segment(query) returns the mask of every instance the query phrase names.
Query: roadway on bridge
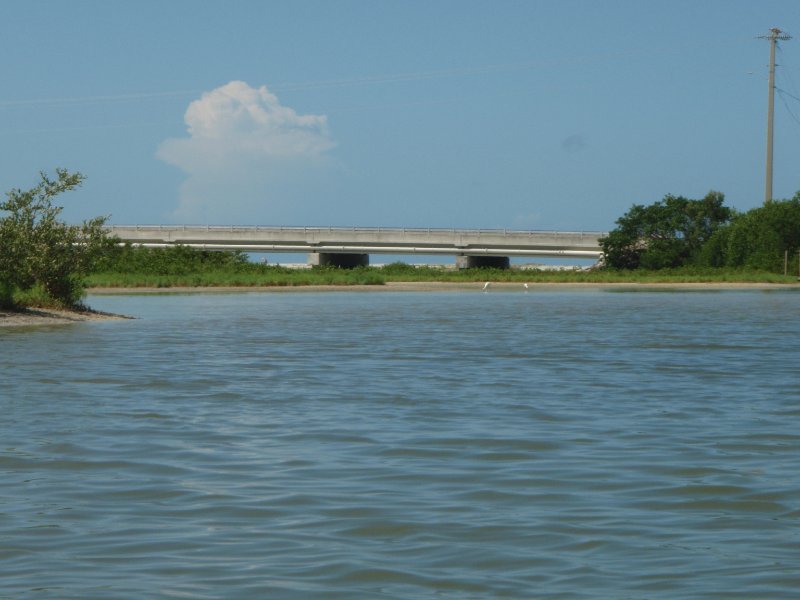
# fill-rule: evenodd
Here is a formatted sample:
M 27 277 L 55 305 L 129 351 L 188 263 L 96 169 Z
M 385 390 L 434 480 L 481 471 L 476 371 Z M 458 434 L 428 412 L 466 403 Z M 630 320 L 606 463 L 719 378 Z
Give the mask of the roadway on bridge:
M 109 226 L 108 232 L 125 242 L 148 247 L 162 247 L 180 245 L 211 250 L 239 250 L 248 252 L 330 254 L 425 254 L 430 255 L 524 257 L 568 257 L 596 259 L 602 255 L 598 240 L 606 234 L 602 232 L 527 231 L 487 229 L 301 227 L 250 227 L 228 226 L 135 225 L 131 226 Z

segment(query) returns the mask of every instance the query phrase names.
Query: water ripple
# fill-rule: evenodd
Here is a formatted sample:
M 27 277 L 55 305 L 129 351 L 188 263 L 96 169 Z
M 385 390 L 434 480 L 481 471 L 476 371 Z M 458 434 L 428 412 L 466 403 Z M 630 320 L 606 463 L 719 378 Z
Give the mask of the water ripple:
M 676 294 L 583 291 L 538 293 L 264 294 L 91 298 L 99 309 L 136 315 L 140 319 L 0 334 L 0 474 L 0 598 L 488 598 L 794 598 L 800 585 L 800 494 L 797 378 L 800 294 L 741 292 Z

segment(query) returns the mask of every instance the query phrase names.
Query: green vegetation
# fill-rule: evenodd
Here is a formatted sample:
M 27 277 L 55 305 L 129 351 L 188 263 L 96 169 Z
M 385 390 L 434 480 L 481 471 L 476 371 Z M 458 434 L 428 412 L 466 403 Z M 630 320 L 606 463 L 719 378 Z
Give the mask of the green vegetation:
M 372 268 L 359 268 L 350 270 L 340 269 L 316 269 L 304 270 L 265 266 L 257 270 L 242 271 L 214 270 L 199 272 L 169 275 L 138 273 L 96 273 L 88 276 L 85 281 L 89 287 L 122 287 L 126 288 L 147 287 L 165 288 L 170 287 L 253 287 L 276 286 L 337 285 L 381 285 L 385 280 Z
M 656 270 L 694 264 L 704 245 L 717 230 L 730 221 L 734 211 L 724 206 L 724 194 L 711 191 L 702 200 L 692 200 L 679 196 L 667 195 L 663 200 L 647 206 L 635 205 L 616 222 L 618 226 L 600 241 L 608 267 L 619 269 L 645 269 Z
M 793 273 L 798 273 L 798 252 L 800 248 L 800 191 L 790 200 L 776 200 L 742 214 L 723 206 L 724 196 L 717 192 L 711 192 L 701 200 L 691 200 L 681 197 L 667 196 L 661 201 L 648 206 L 634 205 L 624 216 L 617 220 L 617 227 L 601 241 L 607 267 L 623 271 L 644 269 L 655 270 L 683 267 L 724 269 L 728 273 L 759 272 L 774 274 L 783 273 L 784 268 Z
M 376 270 L 368 268 L 344 269 L 329 268 L 293 269 L 249 262 L 247 255 L 240 252 L 212 252 L 179 245 L 167 248 L 141 248 L 125 244 L 108 250 L 98 264 L 95 272 L 84 279 L 90 287 L 195 287 L 248 286 L 359 285 L 383 284 L 384 280 Z
M 103 261 L 106 270 L 89 275 L 85 280 L 90 287 L 117 287 L 126 288 L 149 287 L 163 288 L 176 287 L 249 287 L 325 285 L 379 285 L 390 282 L 426 282 L 481 283 L 487 281 L 516 283 L 691 283 L 714 282 L 786 283 L 797 279 L 773 273 L 743 268 L 737 269 L 692 266 L 655 270 L 638 269 L 634 271 L 607 268 L 578 271 L 550 271 L 511 269 L 456 269 L 444 266 L 416 266 L 398 262 L 381 267 L 360 267 L 352 269 L 325 267 L 298 269 L 251 263 L 242 254 L 204 251 L 177 246 L 172 248 L 154 249 L 127 247 L 118 248 L 109 253 L 117 257 Z
M 103 228 L 106 218 L 99 217 L 86 221 L 81 226 L 67 225 L 58 219 L 63 207 L 54 206 L 52 202 L 57 195 L 78 187 L 85 178 L 79 173 L 72 174 L 63 169 L 57 169 L 55 180 L 40 172 L 40 183 L 28 190 L 13 189 L 6 194 L 6 200 L 0 204 L 0 210 L 6 213 L 0 217 L 0 306 L 7 307 L 26 305 L 77 307 L 84 292 L 83 277 L 93 269 L 97 260 L 110 245 Z
M 198 250 L 185 246 L 178 245 L 165 248 L 143 248 L 125 244 L 109 247 L 95 265 L 95 273 L 165 275 L 179 275 L 199 273 L 210 271 L 243 272 L 256 270 L 257 265 L 250 263 L 246 254 L 239 252 L 214 252 Z
M 703 249 L 698 262 L 706 265 L 731 268 L 745 268 L 775 272 L 782 272 L 785 266 L 792 266 L 791 272 L 797 273 L 797 260 L 800 247 L 800 191 L 790 200 L 774 201 L 735 217 L 731 223 L 715 232 Z M 789 265 L 785 265 L 784 260 L 787 255 L 791 259 Z
M 450 268 L 429 266 L 416 267 L 402 263 L 396 263 L 375 269 L 389 282 L 447 282 L 462 283 L 491 281 L 495 282 L 560 283 L 686 283 L 721 282 L 758 283 L 784 283 L 796 281 L 796 278 L 745 268 L 735 269 L 691 266 L 657 270 L 639 269 L 635 271 L 606 268 L 597 268 L 585 270 L 485 269 L 470 269 L 458 270 Z

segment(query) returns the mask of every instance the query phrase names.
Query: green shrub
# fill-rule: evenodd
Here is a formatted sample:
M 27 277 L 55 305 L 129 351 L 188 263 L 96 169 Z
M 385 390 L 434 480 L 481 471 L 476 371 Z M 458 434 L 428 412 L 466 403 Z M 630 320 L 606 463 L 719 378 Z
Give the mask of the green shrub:
M 795 254 L 800 246 L 800 192 L 791 200 L 773 201 L 747 212 L 732 223 L 727 234 L 727 243 L 725 254 L 725 265 L 736 267 L 740 266 L 777 272 L 783 271 L 784 253 Z
M 54 180 L 40 172 L 40 182 L 28 191 L 14 189 L 6 194 L 6 200 L 0 204 L 0 210 L 6 213 L 0 220 L 0 302 L 8 303 L 10 289 L 12 298 L 18 291 L 24 298 L 26 292 L 38 287 L 57 305 L 76 306 L 83 294 L 82 277 L 90 271 L 99 257 L 111 244 L 103 229 L 106 218 L 100 217 L 86 221 L 81 226 L 67 225 L 58 219 L 63 208 L 52 204 L 57 195 L 78 187 L 85 178 L 81 173 L 70 174 L 65 169 L 56 169 L 57 176 Z
M 138 273 L 144 273 L 164 275 L 177 275 L 200 272 L 212 269 L 246 270 L 256 266 L 249 262 L 246 254 L 238 251 L 214 252 L 178 245 L 162 248 L 149 248 L 133 246 L 129 243 L 109 249 L 96 264 L 95 272 Z
M 701 200 L 692 200 L 679 196 L 667 195 L 663 200 L 647 206 L 635 205 L 624 215 L 616 221 L 617 227 L 600 241 L 607 267 L 617 269 L 657 269 L 672 268 L 689 264 L 699 256 L 704 245 L 718 229 L 728 222 L 734 214 L 732 210 L 724 206 L 724 195 L 718 192 L 711 191 Z
M 14 294 L 13 296 L 14 289 L 12 285 L 8 281 L 0 280 L 0 308 L 12 308 L 14 305 Z

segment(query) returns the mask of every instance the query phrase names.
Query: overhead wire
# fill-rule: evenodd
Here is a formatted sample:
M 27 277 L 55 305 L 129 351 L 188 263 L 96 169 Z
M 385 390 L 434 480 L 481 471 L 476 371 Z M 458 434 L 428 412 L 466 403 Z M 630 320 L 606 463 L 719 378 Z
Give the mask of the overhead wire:
M 795 100 L 800 101 L 800 97 L 793 94 L 777 86 L 775 86 L 776 91 Z
M 785 63 L 785 55 L 781 45 L 777 45 L 778 52 L 780 57 L 780 70 L 779 72 L 782 80 L 786 82 L 791 90 L 791 93 L 796 97 L 800 97 L 800 91 L 792 75 L 793 68 Z
M 800 126 L 800 116 L 798 116 L 789 104 L 786 97 L 800 102 L 800 94 L 790 72 L 792 69 L 784 64 L 780 64 L 781 68 L 780 72 L 783 80 L 784 79 L 795 93 L 793 93 L 781 88 L 776 85 L 774 88 L 787 112 L 796 123 Z M 777 47 L 782 63 L 784 63 L 785 55 L 781 46 L 777 44 Z
M 182 90 L 178 91 L 148 92 L 124 94 L 47 98 L 0 101 L 0 108 L 7 108 L 46 105 L 78 105 L 100 103 L 134 101 L 175 97 L 195 95 L 201 93 L 196 90 Z
M 571 64 L 582 65 L 612 61 L 626 60 L 632 57 L 643 57 L 640 50 L 635 51 L 591 56 L 585 55 L 504 63 L 500 63 L 445 69 L 436 69 L 327 80 L 277 83 L 266 85 L 270 92 L 287 93 L 331 88 L 392 83 L 410 82 L 436 79 L 470 77 L 492 74 L 508 73 L 557 67 Z M 0 109 L 25 108 L 39 106 L 73 106 L 133 102 L 174 98 L 199 97 L 208 90 L 188 90 L 184 89 L 133 93 L 67 97 L 38 98 L 14 100 L 0 100 Z M 787 71 L 783 71 L 796 95 L 783 90 L 790 98 L 797 99 L 800 95 Z M 674 52 L 674 48 L 666 49 L 651 50 L 651 54 L 661 55 Z M 328 111 L 333 112 L 362 109 L 366 107 L 348 107 Z M 401 103 L 402 106 L 432 103 L 430 101 Z M 783 52 L 779 44 L 778 49 L 783 57 Z
M 443 69 L 337 79 L 302 82 L 291 82 L 268 84 L 267 88 L 272 92 L 295 92 L 331 88 L 376 84 L 411 82 L 436 79 L 465 77 L 508 72 L 515 72 L 557 66 L 567 63 L 579 63 L 626 58 L 628 54 L 602 57 L 579 57 L 494 64 L 448 69 Z M 75 105 L 134 101 L 187 96 L 198 96 L 206 92 L 203 90 L 175 90 L 171 91 L 148 92 L 124 94 L 13 100 L 0 100 L 0 108 L 6 108 L 42 105 Z
M 795 97 L 790 94 L 785 94 L 780 90 L 776 87 L 776 91 L 778 91 L 778 95 L 785 108 L 793 120 L 800 126 L 800 118 L 794 112 L 789 105 L 784 96 L 787 95 L 795 99 L 800 100 L 800 98 Z
M 289 82 L 266 84 L 270 92 L 299 92 L 312 90 L 375 84 L 398 83 L 450 78 L 455 78 L 515 72 L 560 67 L 571 65 L 586 65 L 609 62 L 621 61 L 648 56 L 662 56 L 674 54 L 678 51 L 673 47 L 651 48 L 645 53 L 640 49 L 608 54 L 564 56 L 556 58 L 541 59 L 504 63 L 499 63 L 442 69 L 393 73 L 337 79 L 300 82 Z M 0 100 L 0 109 L 44 105 L 75 105 L 139 101 L 177 97 L 198 97 L 209 90 L 167 90 L 162 91 L 85 96 L 23 99 L 17 100 Z

